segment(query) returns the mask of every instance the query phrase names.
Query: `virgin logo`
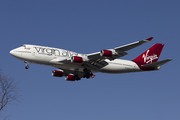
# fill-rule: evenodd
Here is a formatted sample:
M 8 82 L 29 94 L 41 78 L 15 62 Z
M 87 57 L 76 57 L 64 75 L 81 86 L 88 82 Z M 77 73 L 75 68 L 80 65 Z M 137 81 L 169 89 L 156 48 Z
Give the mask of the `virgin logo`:
M 153 60 L 158 59 L 157 55 L 155 54 L 154 54 L 150 56 L 148 55 L 149 51 L 148 49 L 146 53 L 147 54 L 143 54 L 142 58 L 144 58 L 144 62 L 147 63 L 152 63 Z

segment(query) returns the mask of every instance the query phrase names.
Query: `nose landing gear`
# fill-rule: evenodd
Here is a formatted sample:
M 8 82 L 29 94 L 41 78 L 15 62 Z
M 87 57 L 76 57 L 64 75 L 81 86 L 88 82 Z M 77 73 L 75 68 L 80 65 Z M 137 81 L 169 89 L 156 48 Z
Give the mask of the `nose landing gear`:
M 26 62 L 25 69 L 28 69 L 29 68 L 28 63 L 29 62 L 25 61 L 24 62 L 25 64 Z

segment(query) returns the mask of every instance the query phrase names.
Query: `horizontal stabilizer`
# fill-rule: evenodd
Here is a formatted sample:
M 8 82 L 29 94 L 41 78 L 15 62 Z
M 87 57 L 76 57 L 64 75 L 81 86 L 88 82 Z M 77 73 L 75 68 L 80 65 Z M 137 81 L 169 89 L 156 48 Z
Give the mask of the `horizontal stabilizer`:
M 153 68 L 158 67 L 172 60 L 173 59 L 167 59 L 165 60 L 164 60 L 152 63 L 144 65 L 142 65 L 142 67 L 149 68 Z

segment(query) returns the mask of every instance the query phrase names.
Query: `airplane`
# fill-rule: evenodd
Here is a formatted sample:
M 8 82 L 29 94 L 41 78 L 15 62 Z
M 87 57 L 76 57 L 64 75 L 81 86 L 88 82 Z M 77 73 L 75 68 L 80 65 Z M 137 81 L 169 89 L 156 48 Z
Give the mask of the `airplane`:
M 52 72 L 52 76 L 57 77 L 61 77 L 65 76 L 65 80 L 70 81 L 81 80 L 81 78 L 87 78 L 87 79 L 96 77 L 93 73 L 99 72 L 115 74 L 120 73 L 129 73 L 133 72 L 150 71 L 159 70 L 161 65 L 162 65 L 172 60 L 173 59 L 168 59 L 160 61 L 158 61 L 158 59 L 163 48 L 164 44 L 157 43 L 138 56 L 134 59 L 133 60 L 129 60 L 117 59 L 118 58 L 127 55 L 127 51 L 143 44 L 152 40 L 153 38 L 154 37 L 149 37 L 149 38 L 118 47 L 111 49 L 104 49 L 99 52 L 88 54 L 82 54 L 62 49 L 55 48 L 35 45 L 25 44 L 20 47 L 14 49 L 10 51 L 10 54 L 16 58 L 21 60 L 25 62 L 26 63 L 25 68 L 27 69 L 29 68 L 28 63 L 33 63 L 37 64 L 46 65 L 58 68 L 57 70 L 53 70 Z

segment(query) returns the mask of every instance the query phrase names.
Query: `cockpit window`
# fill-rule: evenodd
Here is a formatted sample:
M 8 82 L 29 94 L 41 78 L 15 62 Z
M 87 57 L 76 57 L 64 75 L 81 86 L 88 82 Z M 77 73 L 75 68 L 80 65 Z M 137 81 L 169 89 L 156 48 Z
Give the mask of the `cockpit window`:
M 27 50 L 28 50 L 32 49 L 27 45 L 23 45 L 20 47 L 22 47 Z
M 26 47 L 26 45 L 22 45 L 21 47 Z

